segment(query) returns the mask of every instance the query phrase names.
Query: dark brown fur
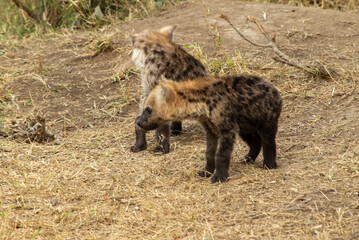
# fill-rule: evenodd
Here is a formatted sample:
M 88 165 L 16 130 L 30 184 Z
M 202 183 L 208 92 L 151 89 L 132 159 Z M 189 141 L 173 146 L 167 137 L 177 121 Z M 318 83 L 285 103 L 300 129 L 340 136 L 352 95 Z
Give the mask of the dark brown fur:
M 278 121 L 282 107 L 282 102 L 279 92 L 272 84 L 254 76 L 228 76 L 226 77 L 209 77 L 186 82 L 164 82 L 151 91 L 144 105 L 143 114 L 136 119 L 137 125 L 146 130 L 151 130 L 169 121 L 188 119 L 196 119 L 201 123 L 206 132 L 207 148 L 206 153 L 207 163 L 205 169 L 199 172 L 199 176 L 208 176 L 215 172 L 212 178 L 212 182 L 222 182 L 227 180 L 228 170 L 236 133 L 249 145 L 250 149 L 244 158 L 249 162 L 254 162 L 263 147 L 264 166 L 271 169 L 277 168 L 276 157 L 276 145 L 275 141 L 278 125 Z
M 169 80 L 176 81 L 181 81 L 206 76 L 206 69 L 199 61 L 188 53 L 178 45 L 172 42 L 172 38 L 175 27 L 169 26 L 156 31 L 150 29 L 145 31 L 141 34 L 132 37 L 133 49 L 132 60 L 141 71 L 141 76 L 143 92 L 143 98 L 140 111 L 140 115 L 143 109 L 143 105 L 151 89 L 163 81 Z M 160 126 L 156 131 L 157 145 L 155 152 L 160 152 L 169 153 L 169 125 L 165 124 L 164 126 Z M 145 132 L 136 126 L 136 144 L 130 149 L 134 152 L 142 151 L 147 148 Z M 182 128 L 181 122 L 172 122 L 171 128 L 173 134 L 179 134 Z

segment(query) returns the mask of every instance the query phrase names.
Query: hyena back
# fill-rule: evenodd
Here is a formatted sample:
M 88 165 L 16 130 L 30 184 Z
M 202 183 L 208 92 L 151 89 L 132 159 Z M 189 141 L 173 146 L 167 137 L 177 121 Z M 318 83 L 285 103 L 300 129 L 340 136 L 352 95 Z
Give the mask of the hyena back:
M 206 69 L 201 62 L 192 56 L 177 44 L 172 41 L 173 34 L 176 26 L 166 26 L 157 31 L 149 29 L 138 35 L 132 37 L 132 44 L 133 48 L 132 59 L 136 66 L 141 72 L 141 77 L 143 93 L 143 97 L 140 110 L 141 115 L 144 103 L 151 89 L 163 81 L 169 80 L 174 81 L 180 81 L 202 77 L 207 75 Z M 169 124 L 165 124 L 156 130 L 157 146 L 154 152 L 160 152 L 169 153 Z M 134 152 L 142 151 L 147 148 L 145 133 L 144 129 L 139 128 L 135 124 L 136 138 L 135 145 L 130 148 Z M 173 134 L 178 135 L 182 128 L 181 122 L 176 121 L 171 123 L 171 129 Z
M 276 157 L 276 144 L 275 140 L 278 127 L 278 121 L 282 107 L 282 102 L 279 92 L 273 85 L 257 76 L 241 76 L 213 77 L 202 78 L 195 81 L 179 82 L 164 82 L 154 88 L 150 93 L 144 105 L 144 111 L 136 120 L 136 124 L 146 130 L 151 130 L 169 121 L 188 119 L 198 120 L 202 125 L 206 133 L 207 148 L 206 153 L 207 164 L 204 170 L 199 172 L 200 176 L 207 177 L 215 173 L 212 177 L 212 182 L 224 182 L 228 177 L 228 170 L 234 142 L 237 134 L 247 143 L 250 149 L 244 158 L 248 162 L 254 162 L 263 147 L 264 161 L 263 166 L 270 169 L 277 168 Z

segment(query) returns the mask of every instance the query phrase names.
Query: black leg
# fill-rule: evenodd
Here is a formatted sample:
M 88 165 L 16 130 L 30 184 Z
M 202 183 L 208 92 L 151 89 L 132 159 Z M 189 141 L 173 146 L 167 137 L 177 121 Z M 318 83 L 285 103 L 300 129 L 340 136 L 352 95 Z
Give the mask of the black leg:
M 179 121 L 173 121 L 170 126 L 171 134 L 177 136 L 178 134 L 179 136 L 182 131 L 182 123 Z
M 259 132 L 262 139 L 263 153 L 264 160 L 263 165 L 264 167 L 269 169 L 273 169 L 277 168 L 276 157 L 276 143 L 275 141 L 277 129 L 277 124 L 272 124 L 274 125 L 264 126 Z
M 269 169 L 275 169 L 277 168 L 276 157 L 276 145 L 274 137 L 273 139 L 268 139 L 263 141 L 263 155 L 264 159 L 263 166 Z
M 168 123 L 162 125 L 156 129 L 156 142 L 157 140 L 156 146 L 154 150 L 154 152 L 158 152 L 169 153 L 170 144 L 169 143 L 170 132 Z
M 229 175 L 228 173 L 231 155 L 233 150 L 233 147 L 235 139 L 235 134 L 233 133 L 228 133 L 226 134 L 221 136 L 219 139 L 218 147 L 216 152 L 215 161 L 216 167 L 216 171 L 214 175 L 211 179 L 212 183 L 219 182 L 226 182 Z
M 250 148 L 248 153 L 246 154 L 244 158 L 245 162 L 249 163 L 253 163 L 259 154 L 261 149 L 261 138 L 257 131 L 250 133 L 244 133 L 240 132 L 240 137 L 248 144 L 249 148 Z
M 206 167 L 202 170 L 197 173 L 202 177 L 211 177 L 215 169 L 215 156 L 218 142 L 218 138 L 206 124 L 202 124 L 205 130 L 206 134 L 206 158 L 207 162 L 206 163 Z
M 146 149 L 147 148 L 146 135 L 146 131 L 139 127 L 140 126 L 135 125 L 136 141 L 134 146 L 131 146 L 131 151 L 134 152 L 138 152 Z
M 131 146 L 130 150 L 133 152 L 139 152 L 144 150 L 147 149 L 146 135 L 146 131 L 141 128 L 135 123 L 135 128 L 136 140 L 134 146 Z M 148 91 L 147 93 L 144 93 L 144 97 L 142 98 L 140 107 L 139 116 L 142 114 L 143 110 L 143 106 L 148 95 Z

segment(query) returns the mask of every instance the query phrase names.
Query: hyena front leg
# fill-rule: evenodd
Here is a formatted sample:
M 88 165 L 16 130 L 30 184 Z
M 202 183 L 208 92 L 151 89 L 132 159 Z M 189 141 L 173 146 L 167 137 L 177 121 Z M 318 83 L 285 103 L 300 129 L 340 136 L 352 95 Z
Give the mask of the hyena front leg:
M 135 129 L 136 139 L 135 145 L 130 148 L 132 152 L 137 152 L 145 150 L 147 148 L 146 135 L 146 131 L 139 127 L 140 126 L 135 125 Z
M 170 145 L 169 140 L 170 136 L 170 132 L 169 125 L 168 123 L 162 125 L 156 129 L 156 139 L 157 141 L 156 146 L 154 150 L 154 152 L 158 152 L 169 153 Z
M 215 157 L 215 163 L 216 169 L 215 173 L 211 179 L 212 183 L 219 182 L 225 182 L 229 176 L 229 173 L 228 173 L 231 155 L 233 150 L 233 147 L 235 139 L 235 134 L 233 133 L 226 133 L 219 138 L 219 141 Z
M 198 172 L 199 176 L 204 177 L 208 177 L 212 176 L 216 166 L 215 165 L 215 157 L 218 141 L 218 137 L 216 136 L 208 125 L 202 123 L 203 126 L 205 130 L 206 136 L 206 161 L 206 167 L 202 170 Z
M 132 152 L 137 152 L 145 150 L 147 148 L 146 135 L 146 131 L 141 128 L 136 124 L 135 123 L 135 128 L 136 140 L 134 146 L 130 146 L 132 147 L 130 148 Z M 145 97 L 143 97 L 140 108 L 139 115 L 141 115 L 143 111 L 143 107 L 148 94 L 145 94 Z

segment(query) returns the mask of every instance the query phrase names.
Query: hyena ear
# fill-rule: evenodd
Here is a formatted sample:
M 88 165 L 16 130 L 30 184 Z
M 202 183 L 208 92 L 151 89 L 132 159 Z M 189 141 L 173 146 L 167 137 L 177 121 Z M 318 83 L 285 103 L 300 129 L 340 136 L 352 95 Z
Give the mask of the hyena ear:
M 161 28 L 161 29 L 158 31 L 162 34 L 167 38 L 168 38 L 169 41 L 173 41 L 172 40 L 174 33 L 174 32 L 177 27 L 176 25 L 169 25 L 171 26 L 166 26 Z
M 170 101 L 171 97 L 171 93 L 172 93 L 170 88 L 164 84 L 162 83 L 160 84 L 161 88 L 160 86 L 160 91 L 158 97 L 158 101 L 162 104 L 166 104 Z

